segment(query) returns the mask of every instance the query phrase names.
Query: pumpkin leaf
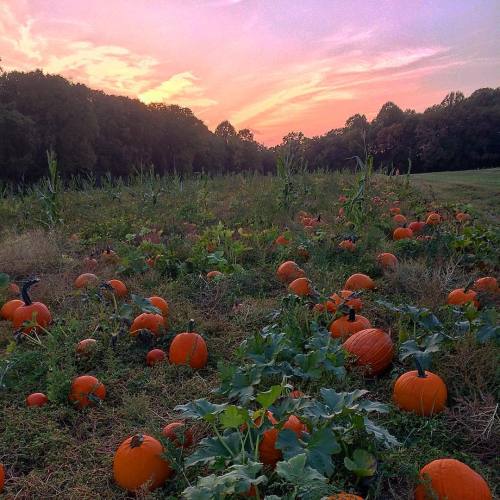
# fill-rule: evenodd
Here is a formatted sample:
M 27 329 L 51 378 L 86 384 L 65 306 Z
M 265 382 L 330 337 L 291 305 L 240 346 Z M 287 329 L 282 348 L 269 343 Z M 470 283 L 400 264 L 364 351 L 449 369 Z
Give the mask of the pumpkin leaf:
M 377 467 L 377 462 L 374 456 L 367 451 L 363 449 L 356 449 L 353 453 L 352 459 L 348 457 L 344 457 L 344 464 L 347 469 L 355 474 L 359 477 L 368 477 L 372 476 L 376 473 Z
M 186 467 L 189 467 L 200 464 L 209 464 L 217 468 L 225 468 L 228 461 L 232 460 L 240 454 L 241 450 L 240 432 L 233 432 L 219 437 L 208 437 L 201 440 L 194 453 L 187 457 L 185 463 Z
M 8 274 L 2 272 L 1 274 L 0 272 L 0 288 L 4 288 L 7 287 L 10 282 L 10 278 Z
M 230 428 L 234 428 L 236 429 L 249 420 L 248 410 L 244 408 L 238 407 L 234 405 L 230 405 L 224 409 L 224 410 L 220 415 L 219 420 L 224 429 Z
M 280 385 L 274 385 L 268 391 L 260 392 L 256 397 L 256 401 L 266 410 L 281 396 L 283 387 Z
M 367 433 L 372 435 L 385 446 L 388 448 L 399 446 L 400 444 L 395 437 L 390 434 L 388 430 L 376 424 L 370 419 L 368 417 L 364 417 L 363 422 Z
M 304 485 L 319 482 L 326 482 L 327 478 L 311 467 L 306 465 L 307 457 L 305 453 L 294 456 L 286 461 L 278 462 L 276 466 L 276 472 L 278 476 L 295 485 L 299 485 L 304 486 Z
M 162 314 L 160 309 L 159 309 L 152 304 L 149 300 L 140 296 L 131 293 L 131 297 L 132 301 L 142 312 L 158 314 Z
M 204 399 L 199 399 L 183 405 L 178 405 L 173 409 L 176 411 L 181 412 L 183 418 L 200 420 L 201 419 L 211 423 L 215 422 L 215 416 L 220 413 L 226 408 L 227 404 L 214 404 Z

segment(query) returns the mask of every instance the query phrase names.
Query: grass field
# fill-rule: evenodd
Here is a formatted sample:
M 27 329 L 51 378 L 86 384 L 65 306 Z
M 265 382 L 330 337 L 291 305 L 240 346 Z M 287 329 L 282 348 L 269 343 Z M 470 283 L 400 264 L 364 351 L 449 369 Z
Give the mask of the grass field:
M 320 499 L 344 490 L 369 499 L 413 499 L 420 468 L 434 459 L 454 457 L 483 475 L 494 495 L 498 490 L 498 331 L 495 327 L 498 294 L 480 292 L 481 309 L 446 306 L 448 293 L 482 276 L 497 276 L 499 243 L 492 198 L 498 186 L 500 169 L 488 171 L 414 175 L 409 187 L 403 179 L 336 173 L 284 177 L 241 175 L 183 180 L 145 175 L 124 183 L 72 186 L 52 197 L 46 188 L 0 198 L 0 270 L 20 286 L 29 276 L 41 278 L 32 291 L 33 299 L 48 305 L 54 322 L 37 334 L 15 336 L 11 321 L 0 321 L 0 462 L 6 470 L 6 498 L 124 498 L 128 495 L 113 479 L 113 456 L 121 442 L 138 432 L 160 439 L 175 473 L 152 494 L 143 489 L 137 496 L 155 498 L 244 498 L 252 485 L 255 497 Z M 389 334 L 395 347 L 392 363 L 377 376 L 367 376 L 342 349 L 342 340 L 330 338 L 328 326 L 346 312 L 342 306 L 333 312 L 314 305 L 326 304 L 330 295 L 343 289 L 348 276 L 363 272 L 375 280 L 375 290 L 361 292 L 362 315 Z M 400 409 L 392 401 L 393 384 L 400 375 L 413 368 L 414 355 L 446 382 L 448 392 L 447 409 L 426 418 Z M 191 317 L 208 347 L 208 365 L 198 370 L 165 362 L 149 367 L 144 359 L 152 347 L 168 352 L 175 334 L 185 331 Z M 143 299 L 157 294 L 170 304 L 164 331 L 158 336 L 128 334 L 133 318 L 152 307 Z M 258 465 L 263 454 L 258 444 L 273 424 L 280 428 L 293 413 L 308 427 L 299 441 L 291 430 L 281 430 L 277 446 L 281 461 L 276 468 Z M 97 377 L 108 390 L 104 401 L 79 410 L 67 400 L 73 378 L 87 374 Z M 421 237 L 393 242 L 395 223 L 388 209 L 397 207 L 412 221 L 436 210 L 443 218 L 441 225 L 425 227 Z M 276 276 L 277 267 L 292 259 L 302 268 L 316 290 L 297 298 Z M 75 278 L 86 271 L 96 274 L 100 283 L 116 277 L 126 284 L 129 294 L 121 299 L 105 288 L 74 288 Z M 166 423 L 185 418 L 195 443 L 186 449 L 175 447 L 161 432 Z M 380 252 L 391 252 L 399 259 L 396 269 L 382 269 L 376 261 Z M 46 393 L 50 402 L 39 408 L 28 408 L 24 400 L 32 392 Z M 86 338 L 96 339 L 95 349 L 85 356 L 74 353 L 78 342 Z M 278 423 L 253 424 L 269 407 Z M 472 220 L 461 224 L 454 220 L 458 209 L 472 213 Z M 338 247 L 347 238 L 355 239 L 354 252 Z M 188 403 L 204 398 L 223 407 Z M 0 292 L 1 302 L 13 298 L 5 286 Z M 292 388 L 305 394 L 304 399 L 288 397 Z M 298 215 L 301 210 L 313 215 L 309 223 Z M 211 281 L 206 274 L 215 269 L 222 274 Z M 108 245 L 116 254 L 116 259 L 106 254 Z M 280 234 L 288 243 L 276 244 Z

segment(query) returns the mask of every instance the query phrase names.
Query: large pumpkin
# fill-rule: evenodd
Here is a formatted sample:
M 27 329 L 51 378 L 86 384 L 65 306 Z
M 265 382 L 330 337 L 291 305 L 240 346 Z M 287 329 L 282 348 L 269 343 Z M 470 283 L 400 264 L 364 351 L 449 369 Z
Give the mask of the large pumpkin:
M 96 377 L 88 375 L 80 376 L 74 379 L 72 383 L 68 399 L 78 408 L 84 408 L 90 405 L 98 404 L 106 397 L 106 388 Z
M 482 476 L 465 464 L 455 459 L 440 459 L 430 462 L 421 469 L 420 474 L 423 483 L 418 485 L 415 492 L 415 500 L 492 500 L 492 495 L 487 483 Z M 431 483 L 425 485 L 426 481 Z
M 116 483 L 122 488 L 133 492 L 146 485 L 150 491 L 162 486 L 166 480 L 172 473 L 169 463 L 162 456 L 164 449 L 160 442 L 156 439 L 147 435 L 137 434 L 127 439 L 120 445 L 115 454 L 113 464 L 113 472 Z
M 356 332 L 346 340 L 343 345 L 344 349 L 357 358 L 355 363 L 359 366 L 366 367 L 367 374 L 376 375 L 384 371 L 392 362 L 394 351 L 393 343 L 389 335 L 383 331 L 379 329 L 370 328 Z
M 398 264 L 398 260 L 396 256 L 394 254 L 385 252 L 387 253 L 380 253 L 377 257 L 377 261 L 380 266 L 384 269 L 394 269 L 396 268 Z
M 461 306 L 465 305 L 469 303 L 473 303 L 477 309 L 480 305 L 477 299 L 477 295 L 475 291 L 471 290 L 466 290 L 463 288 L 459 288 L 461 289 L 456 289 L 450 292 L 447 299 L 447 305 L 457 305 Z
M 164 317 L 159 314 L 149 313 L 143 313 L 135 318 L 130 328 L 130 334 L 133 336 L 137 336 L 141 330 L 146 330 L 150 332 L 155 336 L 158 336 L 165 327 L 165 321 Z
M 305 272 L 293 261 L 286 261 L 279 266 L 276 272 L 278 279 L 283 282 L 288 284 L 296 279 L 305 277 Z
M 349 315 L 343 316 L 335 320 L 330 324 L 329 329 L 330 333 L 333 338 L 343 337 L 347 337 L 361 330 L 371 328 L 371 325 L 368 319 L 361 315 L 356 315 L 355 310 L 350 308 Z
M 305 278 L 298 278 L 291 282 L 288 287 L 289 292 L 296 294 L 298 296 L 303 297 L 311 295 L 313 291 L 310 280 L 304 277 Z
M 81 274 L 76 278 L 74 283 L 75 287 L 80 289 L 95 286 L 97 286 L 98 282 L 98 278 L 95 274 L 91 273 L 85 273 Z
M 42 328 L 46 327 L 51 323 L 52 319 L 50 312 L 46 305 L 40 302 L 32 302 L 28 292 L 30 287 L 39 281 L 39 279 L 33 279 L 26 282 L 23 287 L 21 293 L 24 303 L 25 304 L 15 309 L 12 319 L 13 325 L 16 330 L 21 329 L 24 323 L 29 322 L 34 322 L 36 326 L 28 326 L 23 329 L 23 333 L 28 333 L 32 330 L 38 331 Z
M 475 291 L 481 292 L 485 292 L 496 293 L 499 291 L 499 287 L 497 279 L 494 277 L 489 276 L 487 277 L 478 278 L 474 283 L 473 287 Z
M 368 276 L 361 273 L 357 273 L 350 276 L 347 280 L 345 284 L 345 289 L 355 291 L 365 289 L 374 289 L 375 285 L 374 281 Z
M 194 369 L 198 369 L 202 368 L 206 365 L 208 357 L 208 350 L 204 339 L 198 333 L 194 332 L 194 320 L 190 320 L 187 332 L 183 332 L 176 335 L 172 341 L 169 350 L 169 357 L 170 363 L 178 365 L 188 365 Z
M 428 416 L 439 413 L 445 408 L 447 397 L 447 387 L 441 378 L 437 375 L 428 371 L 424 371 L 417 361 L 417 370 L 407 372 L 401 375 L 397 380 L 394 386 L 393 393 L 393 399 L 395 403 L 400 409 L 418 414 L 422 416 Z
M 400 240 L 407 239 L 411 239 L 413 236 L 413 231 L 408 227 L 399 227 L 394 230 L 393 235 L 393 239 L 397 241 Z
M 109 285 L 112 289 L 114 294 L 118 297 L 122 298 L 128 295 L 128 291 L 127 287 L 123 281 L 116 279 L 112 279 L 108 281 L 107 280 L 107 285 Z

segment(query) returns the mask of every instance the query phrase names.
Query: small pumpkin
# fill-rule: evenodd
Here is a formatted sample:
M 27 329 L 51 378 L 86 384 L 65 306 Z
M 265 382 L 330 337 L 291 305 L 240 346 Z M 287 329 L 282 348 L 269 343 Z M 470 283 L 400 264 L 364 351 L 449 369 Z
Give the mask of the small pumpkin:
M 278 461 L 282 459 L 282 454 L 281 450 L 275 447 L 278 438 L 279 430 L 274 427 L 264 431 L 259 447 L 259 457 L 261 462 L 266 465 L 274 467 Z M 307 428 L 296 416 L 291 415 L 283 426 L 283 429 L 287 429 L 291 430 L 300 438 L 303 432 L 307 432 Z M 271 414 L 270 421 L 274 426 L 277 422 Z
M 374 328 L 357 331 L 344 342 L 343 346 L 345 350 L 356 358 L 356 365 L 365 367 L 368 374 L 373 375 L 378 375 L 388 368 L 392 361 L 394 353 L 394 346 L 390 336 L 382 330 Z
M 313 291 L 310 280 L 304 277 L 298 278 L 291 282 L 288 287 L 289 292 L 297 295 L 302 297 L 312 295 Z
M 172 472 L 169 462 L 162 457 L 164 450 L 160 442 L 156 439 L 147 435 L 137 434 L 126 439 L 119 447 L 115 453 L 113 463 L 113 473 L 116 483 L 122 488 L 132 492 L 137 490 L 147 484 L 150 491 L 152 491 L 163 485 L 167 479 L 171 476 Z
M 399 213 L 393 216 L 393 222 L 400 226 L 407 224 L 407 218 L 403 215 Z
M 40 302 L 32 302 L 32 301 L 29 295 L 29 288 L 40 281 L 39 279 L 33 279 L 27 281 L 22 288 L 21 294 L 24 304 L 16 308 L 13 314 L 12 320 L 14 328 L 17 330 L 21 328 L 26 322 L 34 322 L 36 326 L 26 326 L 23 330 L 24 333 L 28 333 L 32 330 L 38 331 L 42 328 L 46 327 L 51 323 L 52 319 L 50 312 L 46 305 Z
M 141 330 L 147 330 L 155 336 L 159 336 L 162 331 L 165 327 L 165 320 L 163 316 L 159 314 L 149 313 L 143 313 L 135 318 L 130 328 L 130 334 L 133 336 L 137 336 Z
M 275 240 L 275 244 L 281 246 L 285 246 L 289 244 L 291 242 L 283 235 L 279 235 Z
M 427 225 L 434 226 L 440 224 L 442 220 L 441 215 L 435 212 L 431 212 L 427 217 L 426 222 Z
M 303 397 L 304 395 L 305 394 L 301 391 L 296 389 L 292 391 L 291 391 L 289 395 L 289 397 L 293 399 L 297 399 Z
M 362 309 L 363 305 L 361 299 L 356 294 L 360 292 L 355 292 L 351 290 L 340 290 L 339 294 L 335 293 L 330 296 L 331 301 L 333 301 L 333 312 L 335 312 L 339 306 L 345 304 L 348 308 L 353 309 L 358 312 Z
M 455 459 L 437 459 L 424 466 L 420 471 L 420 476 L 423 482 L 417 486 L 415 493 L 415 500 L 429 500 L 438 498 L 440 500 L 492 500 L 492 494 L 486 482 L 482 476 L 465 464 Z
M 169 305 L 167 301 L 161 297 L 157 296 L 152 296 L 147 299 L 153 306 L 160 310 L 162 315 L 167 318 L 169 311 Z
M 84 268 L 90 271 L 94 271 L 97 268 L 98 264 L 97 260 L 95 258 L 89 257 L 85 257 L 83 262 Z
M 380 253 L 377 257 L 377 261 L 380 266 L 385 270 L 390 269 L 394 269 L 396 268 L 398 264 L 398 260 L 396 256 L 394 254 L 385 252 L 386 253 Z
M 12 282 L 10 282 L 7 288 L 7 293 L 8 291 L 9 296 L 15 296 L 15 297 L 19 296 L 21 291 L 19 287 L 16 283 Z
M 106 388 L 96 377 L 88 375 L 84 375 L 75 378 L 72 383 L 68 399 L 77 407 L 81 409 L 91 405 L 99 404 L 103 400 L 105 399 L 106 393 Z
M 76 347 L 76 353 L 78 357 L 85 358 L 90 357 L 97 347 L 97 343 L 96 339 L 88 338 L 79 342 Z
M 426 224 L 422 221 L 413 221 L 408 225 L 409 229 L 411 229 L 414 234 L 416 234 L 421 233 L 424 229 Z
M 28 407 L 39 407 L 43 406 L 49 402 L 48 398 L 45 394 L 41 393 L 33 393 L 26 397 L 26 403 Z
M 349 239 L 344 239 L 339 245 L 339 247 L 347 251 L 354 252 L 356 249 L 356 245 L 353 241 Z
M 457 305 L 461 306 L 465 305 L 469 303 L 473 303 L 477 309 L 480 305 L 477 297 L 477 293 L 472 289 L 467 290 L 464 288 L 460 288 L 454 290 L 449 293 L 447 300 L 447 305 Z
M 493 277 L 490 276 L 479 278 L 474 282 L 473 287 L 474 291 L 482 292 L 497 293 L 499 290 L 499 285 L 497 279 Z
M 175 421 L 163 427 L 162 433 L 165 437 L 171 441 L 176 447 L 189 448 L 193 443 L 193 434 L 190 428 L 186 426 L 185 422 L 179 421 Z
M 298 256 L 305 261 L 309 260 L 310 256 L 310 253 L 305 246 L 301 245 L 297 247 L 297 250 Z
M 116 279 L 112 279 L 106 282 L 113 290 L 113 293 L 118 297 L 122 298 L 128 295 L 128 290 L 125 284 L 123 281 Z
M 279 280 L 283 282 L 288 284 L 296 279 L 305 277 L 305 272 L 293 261 L 286 261 L 279 266 L 276 273 Z
M 195 369 L 201 369 L 206 365 L 208 358 L 208 353 L 207 346 L 204 339 L 198 333 L 194 332 L 194 320 L 190 320 L 187 331 L 177 334 L 172 341 L 169 350 L 169 357 L 170 363 L 178 365 L 188 365 Z
M 375 288 L 375 284 L 373 280 L 368 276 L 361 273 L 357 273 L 350 276 L 347 280 L 345 284 L 345 289 L 355 291 L 365 289 L 370 290 Z
M 371 328 L 371 325 L 368 319 L 360 315 L 356 315 L 355 309 L 350 309 L 349 315 L 343 316 L 335 320 L 330 324 L 329 329 L 332 338 L 347 337 L 361 330 Z
M 206 277 L 208 281 L 212 281 L 216 278 L 224 276 L 223 275 L 223 273 L 217 270 L 214 270 L 207 273 Z
M 17 299 L 7 301 L 0 310 L 0 317 L 5 320 L 12 321 L 14 314 L 15 310 L 20 307 L 25 305 L 24 301 Z
M 428 371 L 424 371 L 419 361 L 415 359 L 417 370 L 410 371 L 403 374 L 396 380 L 393 390 L 393 399 L 395 403 L 400 409 L 414 413 L 423 416 L 429 416 L 439 413 L 444 410 L 447 398 L 447 388 L 443 380 L 437 375 Z
M 5 481 L 5 473 L 3 464 L 0 463 L 0 493 L 2 493 L 4 489 Z
M 411 239 L 413 236 L 413 231 L 408 227 L 399 227 L 394 230 L 393 235 L 393 240 L 397 241 L 405 239 Z
M 166 354 L 163 350 L 159 349 L 153 349 L 148 352 L 146 356 L 146 363 L 148 366 L 152 366 L 158 363 L 159 363 L 163 362 L 166 358 Z
M 462 212 L 459 212 L 455 215 L 455 219 L 460 223 L 464 223 L 470 220 L 471 218 L 470 214 Z
M 74 283 L 75 287 L 80 289 L 82 288 L 86 288 L 94 286 L 96 286 L 98 282 L 98 278 L 95 274 L 91 273 L 83 273 L 76 278 Z
M 390 210 L 390 214 L 392 215 L 396 215 L 401 213 L 401 209 L 398 207 L 391 207 Z
M 116 264 L 120 260 L 118 254 L 117 256 L 116 252 L 111 249 L 109 245 L 108 245 L 105 250 L 101 255 L 101 259 L 107 264 Z

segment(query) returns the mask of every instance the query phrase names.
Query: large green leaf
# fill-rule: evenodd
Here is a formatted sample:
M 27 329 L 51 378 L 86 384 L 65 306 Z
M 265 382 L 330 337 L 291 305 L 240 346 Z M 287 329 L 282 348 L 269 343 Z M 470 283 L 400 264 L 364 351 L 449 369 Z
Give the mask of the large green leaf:
M 198 419 L 202 419 L 213 423 L 215 420 L 215 416 L 220 413 L 226 408 L 227 404 L 214 404 L 204 399 L 199 399 L 183 405 L 179 405 L 174 408 L 174 410 L 182 413 L 183 418 Z
M 344 464 L 347 469 L 355 474 L 359 477 L 368 477 L 372 476 L 376 473 L 377 467 L 377 462 L 374 456 L 367 451 L 363 449 L 356 449 L 353 453 L 352 459 L 348 457 L 344 457 Z

